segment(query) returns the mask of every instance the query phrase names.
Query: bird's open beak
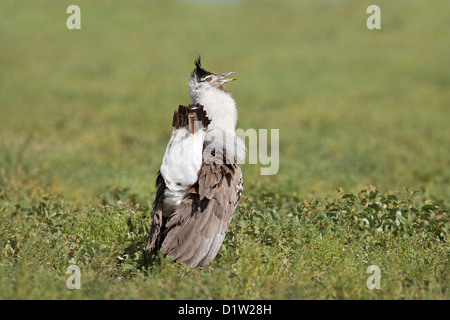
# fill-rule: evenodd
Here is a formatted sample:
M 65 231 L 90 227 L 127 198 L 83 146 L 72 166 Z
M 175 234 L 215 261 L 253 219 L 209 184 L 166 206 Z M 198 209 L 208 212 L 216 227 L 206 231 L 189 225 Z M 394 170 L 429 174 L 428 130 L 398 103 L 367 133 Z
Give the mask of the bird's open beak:
M 234 80 L 237 80 L 237 78 L 223 79 L 224 78 L 231 74 L 233 74 L 236 72 L 229 72 L 225 73 L 219 74 L 217 78 L 218 80 L 221 84 L 225 84 Z

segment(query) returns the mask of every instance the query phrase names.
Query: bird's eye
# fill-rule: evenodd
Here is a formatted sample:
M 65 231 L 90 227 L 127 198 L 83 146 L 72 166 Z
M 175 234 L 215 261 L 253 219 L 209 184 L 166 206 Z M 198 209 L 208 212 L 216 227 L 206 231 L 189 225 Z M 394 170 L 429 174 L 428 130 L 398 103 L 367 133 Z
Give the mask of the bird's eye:
M 207 78 L 206 80 L 207 82 L 211 82 L 212 78 Z

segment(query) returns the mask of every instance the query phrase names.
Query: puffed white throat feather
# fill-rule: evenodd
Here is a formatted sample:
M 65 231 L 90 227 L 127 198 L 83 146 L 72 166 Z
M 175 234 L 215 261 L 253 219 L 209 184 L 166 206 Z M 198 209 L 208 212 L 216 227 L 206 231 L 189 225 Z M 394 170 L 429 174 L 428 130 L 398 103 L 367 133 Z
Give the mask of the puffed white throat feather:
M 196 62 L 196 68 L 191 75 L 188 85 L 191 98 L 193 104 L 199 104 L 203 106 L 211 122 L 205 137 L 205 141 L 209 141 L 211 147 L 225 152 L 229 158 L 241 160 L 245 158 L 246 148 L 242 140 L 236 136 L 235 131 L 238 116 L 236 103 L 231 94 L 225 87 L 225 84 L 236 79 L 223 79 L 234 72 L 218 74 L 213 74 L 203 69 L 198 59 Z
M 189 83 L 189 89 L 193 105 L 194 104 L 199 104 L 203 105 L 211 121 L 211 125 L 216 128 L 219 128 L 223 130 L 231 130 L 234 132 L 236 126 L 238 113 L 237 112 L 236 103 L 231 94 L 224 89 L 208 86 L 203 86 L 194 79 L 194 77 L 191 77 Z

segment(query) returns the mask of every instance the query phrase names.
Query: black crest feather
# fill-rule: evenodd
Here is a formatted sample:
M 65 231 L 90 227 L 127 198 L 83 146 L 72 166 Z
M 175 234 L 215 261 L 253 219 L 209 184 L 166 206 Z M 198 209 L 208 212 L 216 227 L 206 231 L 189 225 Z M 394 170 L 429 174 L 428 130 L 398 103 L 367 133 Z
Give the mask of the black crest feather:
M 192 73 L 191 76 L 195 76 L 194 75 L 199 79 L 201 79 L 211 74 L 213 74 L 212 73 L 204 69 L 201 64 L 201 58 L 202 57 L 198 56 L 194 63 L 195 64 L 195 68 Z

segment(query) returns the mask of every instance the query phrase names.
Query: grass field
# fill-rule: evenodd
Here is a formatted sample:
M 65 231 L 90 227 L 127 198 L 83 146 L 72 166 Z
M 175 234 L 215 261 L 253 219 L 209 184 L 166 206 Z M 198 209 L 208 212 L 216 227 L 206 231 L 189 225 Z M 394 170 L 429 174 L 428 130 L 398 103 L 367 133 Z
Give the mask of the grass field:
M 449 229 L 450 185 L 450 4 L 448 0 L 424 1 L 376 1 L 381 8 L 382 30 L 368 30 L 366 9 L 374 1 L 129 1 L 118 4 L 105 1 L 0 1 L 0 299 L 450 299 Z M 149 271 L 142 266 L 142 251 L 151 221 L 151 205 L 156 191 L 154 183 L 170 134 L 173 110 L 180 104 L 190 103 L 187 81 L 198 53 L 206 69 L 216 72 L 237 71 L 238 81 L 228 85 L 239 107 L 239 129 L 279 129 L 279 172 L 273 176 L 260 176 L 260 164 L 243 164 L 245 191 L 217 259 L 200 271 L 163 260 Z M 81 289 L 71 291 L 66 288 L 66 269 L 72 264 L 81 267 Z M 81 7 L 81 30 L 66 29 L 67 7 L 75 3 Z M 381 289 L 367 289 L 368 266 L 380 266 Z

